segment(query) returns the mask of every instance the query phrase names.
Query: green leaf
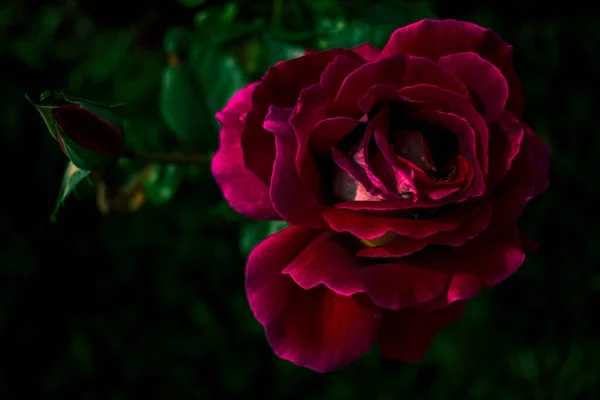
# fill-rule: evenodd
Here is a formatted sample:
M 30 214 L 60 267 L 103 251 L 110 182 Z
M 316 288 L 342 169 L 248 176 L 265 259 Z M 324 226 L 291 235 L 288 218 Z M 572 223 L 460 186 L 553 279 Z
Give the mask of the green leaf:
M 134 149 L 138 151 L 159 152 L 163 151 L 163 139 L 165 134 L 166 134 L 164 126 L 157 116 L 150 116 L 146 117 L 135 117 L 124 119 L 124 125 L 126 134 L 125 139 L 126 147 Z
M 216 135 L 210 135 L 210 127 L 212 126 L 214 117 L 208 112 L 206 99 L 192 70 L 185 65 L 167 66 L 163 74 L 162 87 L 160 98 L 160 110 L 164 122 L 181 144 L 191 146 L 216 142 Z
M 305 49 L 302 47 L 275 39 L 269 35 L 265 35 L 263 40 L 265 56 L 266 68 L 276 64 L 277 62 L 296 58 L 304 55 Z
M 237 91 L 248 83 L 248 81 L 242 68 L 233 55 L 225 51 L 207 46 L 201 43 L 197 43 L 191 50 L 190 55 L 190 65 L 194 70 L 204 90 L 211 115 L 222 109 L 227 102 Z M 216 123 L 215 117 L 211 117 L 211 120 Z
M 241 253 L 248 256 L 255 247 L 267 237 L 282 230 L 290 224 L 284 221 L 249 221 L 244 225 L 240 231 L 239 245 Z
M 83 170 L 78 168 L 71 162 L 69 162 L 65 170 L 56 205 L 53 212 L 50 217 L 50 222 L 55 222 L 58 211 L 66 199 L 73 191 L 91 172 L 90 170 Z
M 179 4 L 184 5 L 182 6 L 190 8 L 197 7 L 203 5 L 206 1 L 207 0 L 178 0 Z
M 185 176 L 186 172 L 186 166 L 171 164 L 167 165 L 156 165 L 152 174 L 145 185 L 145 192 L 149 202 L 155 205 L 161 205 L 166 203 L 172 199 Z
M 420 2 L 404 2 L 396 4 L 379 3 L 365 9 L 360 18 L 349 20 L 339 18 L 317 17 L 317 31 L 320 38 L 317 44 L 319 49 L 325 49 L 337 47 L 354 47 L 362 43 L 368 42 L 380 48 L 384 46 L 393 31 L 401 27 L 426 18 L 438 18 L 429 2 L 424 1 Z

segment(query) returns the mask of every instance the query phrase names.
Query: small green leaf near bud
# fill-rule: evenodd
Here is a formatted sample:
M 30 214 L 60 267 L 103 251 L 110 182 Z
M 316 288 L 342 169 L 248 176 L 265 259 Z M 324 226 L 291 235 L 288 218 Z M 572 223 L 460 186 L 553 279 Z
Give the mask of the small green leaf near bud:
M 83 170 L 77 167 L 71 162 L 69 162 L 65 170 L 65 171 L 57 200 L 55 208 L 50 217 L 50 222 L 55 222 L 58 211 L 66 199 L 82 181 L 88 177 L 91 171 L 87 170 Z

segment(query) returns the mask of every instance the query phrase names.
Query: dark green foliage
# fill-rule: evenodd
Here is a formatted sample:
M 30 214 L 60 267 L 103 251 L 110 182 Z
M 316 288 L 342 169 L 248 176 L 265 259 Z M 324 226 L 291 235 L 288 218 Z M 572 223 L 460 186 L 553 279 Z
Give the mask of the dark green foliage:
M 178 1 L 150 3 L 120 14 L 123 2 L 61 2 L 51 6 L 30 0 L 5 0 L 0 11 L 0 51 L 1 78 L 0 119 L 3 188 L 0 218 L 0 399 L 217 399 L 221 398 L 344 399 L 594 399 L 600 395 L 600 327 L 596 318 L 600 285 L 600 241 L 596 195 L 600 140 L 596 122 L 600 30 L 593 16 L 575 12 L 578 5 L 564 3 L 561 9 L 533 7 L 531 2 L 504 2 L 361 0 Z M 47 222 L 67 162 L 34 109 L 23 98 L 23 93 L 40 93 L 52 87 L 107 104 L 126 102 L 119 112 L 125 119 L 127 145 L 150 152 L 194 148 L 214 152 L 219 128 L 212 116 L 237 88 L 258 78 L 274 62 L 299 55 L 303 49 L 352 46 L 367 40 L 381 46 L 395 27 L 433 15 L 473 21 L 493 28 L 515 47 L 515 64 L 524 88 L 527 121 L 554 148 L 550 191 L 529 205 L 520 227 L 543 245 L 515 276 L 469 303 L 465 317 L 438 336 L 422 364 L 410 365 L 381 360 L 376 351 L 347 368 L 322 376 L 275 358 L 248 307 L 244 291 L 244 259 L 252 245 L 277 227 L 245 220 L 228 208 L 206 167 L 160 167 L 148 182 L 148 204 L 133 214 L 101 216 L 92 195 L 68 198 L 54 225 Z M 164 48 L 165 35 L 174 27 L 186 27 L 191 37 L 170 46 L 181 58 L 177 73 L 170 70 Z M 192 94 L 165 92 L 163 76 L 180 73 Z M 135 174 L 135 166 L 126 165 L 125 174 Z M 181 112 L 198 120 L 188 120 L 171 112 Z

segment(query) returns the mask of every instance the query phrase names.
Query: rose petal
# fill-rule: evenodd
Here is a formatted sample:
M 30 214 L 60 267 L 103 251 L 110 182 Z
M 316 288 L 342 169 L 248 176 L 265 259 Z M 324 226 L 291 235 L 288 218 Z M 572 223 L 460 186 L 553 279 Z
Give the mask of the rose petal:
M 511 113 L 506 112 L 496 122 L 489 124 L 490 134 L 489 176 L 488 177 L 488 187 L 494 187 L 507 173 L 520 150 L 522 141 L 525 134 L 526 126 Z
M 337 369 L 361 357 L 372 347 L 379 325 L 380 311 L 367 301 L 361 300 L 361 296 L 340 296 L 322 286 L 309 290 L 302 289 L 287 275 L 280 273 L 308 245 L 319 232 L 296 227 L 289 227 L 265 239 L 249 256 L 246 272 L 246 289 L 250 306 L 257 320 L 264 326 L 267 337 L 275 353 L 280 357 L 302 366 L 321 372 Z
M 221 122 L 220 141 L 219 148 L 211 163 L 211 170 L 214 177 L 221 189 L 225 198 L 232 208 L 249 218 L 265 220 L 280 218 L 272 207 L 268 187 L 250 171 L 244 166 L 241 144 L 241 134 L 243 130 L 245 115 L 251 106 L 250 96 L 256 84 L 252 84 L 241 89 L 228 103 L 222 111 L 217 114 L 217 119 Z
M 331 147 L 335 145 L 359 126 L 360 122 L 356 119 L 345 117 L 336 117 L 320 120 L 313 129 L 309 143 L 312 150 L 319 155 L 323 156 L 329 153 Z
M 474 241 L 465 246 L 453 249 L 443 248 L 426 249 L 408 257 L 407 261 L 422 268 L 436 268 L 452 275 L 449 285 L 442 296 L 434 302 L 424 306 L 428 309 L 442 307 L 455 301 L 470 299 L 479 294 L 483 288 L 488 288 L 496 285 L 516 272 L 526 258 L 522 248 L 522 242 L 517 231 L 513 228 L 483 243 Z
M 398 258 L 407 256 L 421 250 L 429 244 L 428 239 L 414 239 L 407 237 L 398 237 L 398 238 L 384 245 L 375 247 L 370 247 L 362 249 L 356 255 L 360 257 L 389 258 L 391 257 Z
M 274 208 L 283 219 L 292 224 L 310 227 L 323 227 L 324 223 L 320 213 L 320 207 L 315 197 L 303 184 L 299 176 L 295 161 L 298 145 L 295 133 L 289 121 L 292 110 L 281 109 L 275 106 L 271 106 L 264 123 L 264 129 L 274 133 L 277 151 L 273 169 L 273 176 L 271 182 L 270 195 Z
M 430 236 L 439 232 L 448 232 L 457 228 L 462 222 L 461 218 L 439 218 L 428 220 L 417 220 L 413 218 L 403 218 L 386 216 L 368 215 L 358 212 L 344 210 L 334 206 L 326 208 L 323 212 L 323 216 L 331 228 L 338 232 L 347 232 L 361 239 L 370 240 L 382 236 L 390 231 L 400 235 L 415 238 L 422 238 Z
M 458 140 L 460 154 L 466 159 L 473 169 L 474 173 L 474 179 L 471 187 L 465 194 L 464 199 L 471 197 L 477 197 L 482 195 L 486 189 L 483 172 L 479 164 L 477 156 L 477 135 L 466 120 L 458 115 L 437 110 L 421 110 L 406 117 L 410 120 L 424 122 L 438 128 L 454 133 Z
M 468 122 L 476 133 L 478 151 L 477 156 L 478 161 L 484 174 L 488 174 L 488 149 L 489 133 L 485 122 L 469 100 L 464 97 L 447 90 L 427 84 L 420 84 L 410 87 L 406 87 L 399 90 L 399 94 L 426 103 L 428 108 L 448 113 L 454 114 L 463 118 Z
M 359 293 L 366 293 L 374 304 L 385 309 L 398 309 L 412 306 L 426 302 L 441 295 L 448 285 L 450 278 L 450 274 L 432 269 L 424 269 L 399 261 L 376 265 L 361 265 L 360 260 L 353 253 L 340 235 L 327 231 L 322 233 L 309 244 L 284 270 L 283 274 L 289 274 L 300 287 L 308 290 L 322 284 L 336 293 L 345 296 L 349 296 Z
M 513 48 L 500 39 L 500 37 L 490 30 L 471 23 L 449 19 L 445 20 L 432 20 L 426 19 L 406 26 L 395 31 L 382 51 L 381 56 L 383 58 L 407 53 L 415 56 L 424 57 L 437 62 L 440 57 L 456 53 L 473 52 L 490 62 L 501 70 L 508 84 L 510 94 L 506 109 L 521 117 L 523 112 L 523 103 L 521 87 L 513 66 Z
M 252 107 L 246 118 L 246 122 L 242 136 L 242 147 L 244 151 L 244 161 L 247 168 L 253 172 L 269 187 L 276 151 L 273 135 L 262 127 L 270 105 L 282 108 L 290 108 L 295 106 L 301 91 L 314 83 L 318 83 L 325 68 L 338 55 L 344 55 L 351 59 L 362 60 L 359 55 L 349 50 L 339 49 L 332 49 L 325 51 L 312 53 L 298 58 L 280 62 L 269 69 L 256 86 L 252 95 Z
M 487 121 L 493 121 L 499 115 L 503 113 L 509 98 L 509 87 L 501 71 L 495 66 L 475 53 L 470 52 L 468 53 L 461 53 L 440 57 L 438 64 L 442 69 L 455 76 L 471 90 L 471 97 L 480 100 L 483 106 L 483 114 Z
M 79 105 L 70 104 L 51 109 L 50 112 L 56 123 L 64 134 L 66 136 L 82 147 L 90 151 L 101 155 L 110 156 L 116 156 L 121 152 L 123 145 L 123 135 L 116 126 L 107 121 L 83 107 Z
M 381 50 L 378 49 L 372 45 L 368 43 L 364 43 L 352 49 L 352 51 L 360 55 L 365 61 L 370 62 L 375 60 L 380 57 Z
M 339 168 L 334 172 L 333 193 L 341 199 L 346 200 L 366 200 L 370 201 L 387 199 L 391 196 L 386 192 L 382 192 L 370 178 L 364 166 L 349 158 L 340 150 L 332 147 L 331 152 L 333 160 Z
M 385 358 L 395 359 L 411 363 L 419 362 L 424 356 L 432 340 L 444 327 L 460 318 L 464 313 L 465 302 L 456 302 L 441 310 L 428 311 L 411 308 L 397 311 L 385 311 L 382 318 L 378 342 L 381 354 Z
M 321 174 L 316 164 L 313 154 L 309 152 L 309 144 L 312 132 L 315 126 L 326 117 L 327 99 L 321 85 L 316 83 L 301 91 L 298 101 L 290 117 L 289 121 L 295 132 L 297 143 L 297 149 L 295 159 L 296 166 L 300 179 L 306 188 L 318 199 L 323 199 L 330 195 L 323 193 L 323 186 L 320 178 Z
M 328 102 L 333 101 L 344 79 L 352 72 L 360 67 L 364 62 L 341 55 L 337 55 L 333 60 L 324 70 L 320 78 L 320 83 Z
M 442 70 L 433 62 L 424 58 L 402 54 L 368 63 L 353 72 L 346 77 L 330 109 L 330 114 L 337 116 L 341 115 L 355 117 L 360 115 L 361 111 L 358 105 L 358 100 L 365 95 L 372 86 L 379 84 L 391 85 L 397 88 L 423 83 L 427 83 L 444 88 L 464 96 L 469 97 L 466 87 L 455 78 Z

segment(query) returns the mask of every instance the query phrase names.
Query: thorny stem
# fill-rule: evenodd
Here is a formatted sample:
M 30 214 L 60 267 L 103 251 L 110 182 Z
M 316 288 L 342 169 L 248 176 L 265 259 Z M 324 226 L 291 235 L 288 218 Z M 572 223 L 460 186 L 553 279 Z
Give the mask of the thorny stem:
M 128 149 L 124 152 L 124 157 L 143 164 L 176 164 L 199 165 L 203 165 L 209 163 L 213 156 L 213 154 L 194 154 L 172 153 L 167 153 L 163 154 L 157 153 L 150 153 Z

